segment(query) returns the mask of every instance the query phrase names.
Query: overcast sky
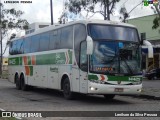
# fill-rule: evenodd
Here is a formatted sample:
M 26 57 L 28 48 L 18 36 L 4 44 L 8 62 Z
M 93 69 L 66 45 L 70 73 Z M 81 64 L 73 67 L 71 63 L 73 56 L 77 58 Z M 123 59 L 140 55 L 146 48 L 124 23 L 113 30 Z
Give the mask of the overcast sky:
M 33 2 L 31 3 L 26 4 L 24 3 L 15 4 L 11 3 L 5 3 L 3 2 L 8 0 L 1 0 L 4 5 L 5 8 L 15 8 L 23 11 L 26 13 L 23 16 L 23 18 L 27 19 L 29 22 L 29 23 L 38 22 L 50 22 L 50 0 L 30 0 Z M 110 19 L 114 20 L 118 20 L 119 15 L 118 13 L 121 6 L 125 5 L 127 9 L 128 12 L 135 6 L 141 2 L 143 0 L 120 0 L 120 1 L 116 6 L 115 15 Z M 52 0 L 53 2 L 53 8 L 54 22 L 57 22 L 63 10 L 63 2 L 66 0 Z M 132 17 L 136 17 L 148 15 L 153 14 L 153 12 L 148 5 L 147 7 L 140 5 L 132 12 L 131 12 L 130 16 Z M 103 17 L 101 15 L 97 14 L 90 19 L 103 19 Z M 21 1 L 19 0 L 11 0 L 14 1 Z M 29 1 L 27 0 L 22 0 L 25 1 Z M 124 3 L 126 4 L 123 4 Z
M 14 8 L 17 10 L 19 10 L 24 11 L 24 15 L 21 17 L 24 19 L 28 19 L 26 20 L 30 23 L 39 22 L 50 22 L 50 0 L 30 0 L 33 2 L 31 3 L 21 3 L 17 4 L 9 3 L 4 3 L 7 1 L 23 1 L 21 0 L 1 0 L 4 6 L 4 8 L 10 8 L 8 9 Z M 112 17 L 111 15 L 111 20 L 114 20 L 119 21 L 119 11 L 120 7 L 124 5 L 127 9 L 128 12 L 143 0 L 120 0 L 120 1 L 116 6 L 115 13 Z M 144 7 L 146 6 L 140 5 L 132 12 L 131 11 L 130 18 L 131 18 L 143 16 L 149 15 L 153 14 L 153 10 L 151 10 L 150 6 Z M 54 23 L 57 23 L 60 16 L 62 12 L 64 7 L 63 6 L 63 2 L 66 0 L 52 0 L 53 2 L 53 9 Z M 90 19 L 103 19 L 103 16 L 99 15 L 101 14 L 96 14 Z M 25 1 L 29 1 L 27 0 L 22 0 Z M 8 53 L 4 54 L 7 55 L 7 54 Z

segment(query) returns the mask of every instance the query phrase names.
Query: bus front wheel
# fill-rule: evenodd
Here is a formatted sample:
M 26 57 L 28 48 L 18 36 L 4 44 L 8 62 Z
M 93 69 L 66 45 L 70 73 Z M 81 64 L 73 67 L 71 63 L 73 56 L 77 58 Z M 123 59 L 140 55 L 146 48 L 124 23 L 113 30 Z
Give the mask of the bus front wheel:
M 73 93 L 70 88 L 70 83 L 68 78 L 65 78 L 63 82 L 63 93 L 65 98 L 69 100 L 73 99 Z
M 113 94 L 105 94 L 104 97 L 107 101 L 109 101 L 114 100 L 112 99 L 116 96 Z

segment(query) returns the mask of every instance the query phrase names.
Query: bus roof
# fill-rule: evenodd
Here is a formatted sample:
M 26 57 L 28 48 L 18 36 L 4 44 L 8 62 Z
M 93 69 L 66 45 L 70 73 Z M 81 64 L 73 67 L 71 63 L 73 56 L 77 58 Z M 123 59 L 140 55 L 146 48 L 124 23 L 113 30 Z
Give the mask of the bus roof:
M 66 26 L 77 24 L 85 24 L 86 25 L 90 23 L 97 24 L 101 24 L 112 25 L 121 26 L 130 27 L 137 28 L 133 25 L 129 24 L 115 21 L 100 20 L 78 20 L 80 21 L 75 21 L 69 22 L 65 24 L 60 24 L 55 26 L 53 25 L 48 26 L 48 27 L 41 28 L 32 33 L 28 34 L 24 36 L 12 39 L 11 41 L 13 41 L 18 39 L 23 38 L 34 35 L 49 31 L 56 29 L 65 27 Z

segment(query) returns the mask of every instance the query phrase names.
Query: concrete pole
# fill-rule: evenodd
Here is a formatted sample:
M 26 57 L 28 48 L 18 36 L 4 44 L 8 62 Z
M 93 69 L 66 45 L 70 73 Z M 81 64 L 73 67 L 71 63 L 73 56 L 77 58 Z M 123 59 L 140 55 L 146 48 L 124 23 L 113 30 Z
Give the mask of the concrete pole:
M 52 0 L 50 0 L 50 5 L 51 17 L 51 25 L 53 25 L 53 11 Z
M 2 76 L 2 65 L 3 61 L 2 50 L 2 23 L 1 18 L 2 20 L 1 15 L 2 14 L 1 11 L 2 13 L 1 8 L 2 10 L 1 6 L 2 8 L 1 0 L 0 1 L 0 22 L 1 20 L 0 27 L 0 41 L 1 47 L 0 45 L 1 49 L 1 54 L 0 58 L 1 56 L 0 61 L 0 73 Z

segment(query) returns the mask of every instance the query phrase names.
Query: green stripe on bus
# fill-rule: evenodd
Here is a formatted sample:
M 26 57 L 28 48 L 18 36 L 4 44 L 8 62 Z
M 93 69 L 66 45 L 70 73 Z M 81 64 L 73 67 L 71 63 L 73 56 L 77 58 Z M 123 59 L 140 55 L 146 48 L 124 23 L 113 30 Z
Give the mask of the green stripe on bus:
M 33 76 L 33 66 L 29 66 L 30 68 L 30 76 Z
M 28 65 L 31 65 L 31 56 L 28 56 Z
M 19 57 L 19 65 L 22 65 L 23 64 L 23 60 L 22 57 Z
M 131 81 L 133 82 L 136 81 L 134 82 L 142 80 L 142 77 L 130 76 L 117 76 L 103 75 L 106 76 L 107 79 L 108 77 L 107 81 Z M 88 75 L 88 80 L 101 80 L 100 74 L 90 74 L 92 75 Z M 99 76 L 99 77 L 98 78 L 98 76 Z
M 8 64 L 11 65 L 20 65 L 21 63 L 20 59 L 18 58 L 20 57 L 16 57 L 12 58 L 9 58 L 9 60 Z
M 91 80 L 98 80 L 98 76 L 96 75 L 88 75 L 88 79 Z
M 65 53 L 66 52 L 62 52 L 60 53 L 54 53 L 48 54 L 38 55 L 34 56 L 36 57 L 36 65 L 42 65 L 57 64 L 66 64 L 67 59 Z M 9 65 L 22 65 L 23 62 L 22 57 L 16 57 L 12 58 L 9 58 Z M 72 64 L 72 51 L 68 51 L 69 56 L 68 54 L 69 60 L 69 64 Z M 32 64 L 31 59 L 32 56 L 27 56 L 27 65 L 31 65 Z

